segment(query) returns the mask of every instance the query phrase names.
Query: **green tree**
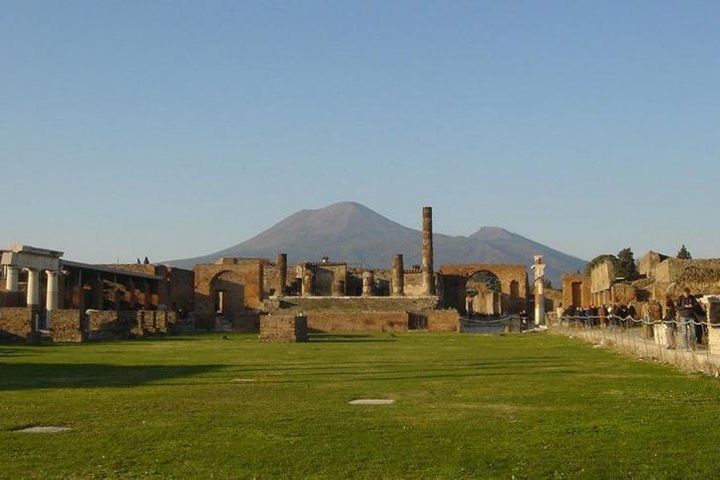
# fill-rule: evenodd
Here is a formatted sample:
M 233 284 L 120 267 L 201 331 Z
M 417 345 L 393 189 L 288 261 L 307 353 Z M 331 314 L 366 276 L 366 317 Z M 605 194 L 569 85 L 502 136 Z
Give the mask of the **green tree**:
M 692 257 L 690 253 L 687 249 L 685 245 L 683 244 L 677 254 L 677 258 L 680 259 L 684 259 L 688 260 L 692 259 Z
M 615 268 L 616 277 L 621 277 L 627 280 L 632 280 L 637 278 L 638 276 L 637 266 L 635 262 L 632 250 L 628 247 L 618 252 L 617 261 Z

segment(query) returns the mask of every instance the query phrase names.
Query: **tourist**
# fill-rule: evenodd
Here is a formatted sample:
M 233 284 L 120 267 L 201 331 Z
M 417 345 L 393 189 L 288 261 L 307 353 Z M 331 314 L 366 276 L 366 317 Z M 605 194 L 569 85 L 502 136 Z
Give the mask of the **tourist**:
M 607 328 L 608 324 L 607 318 L 608 314 L 607 306 L 603 305 L 599 307 L 598 311 L 599 321 L 602 328 Z
M 675 303 L 671 295 L 666 295 L 663 319 L 666 329 L 666 349 L 676 349 L 675 335 L 677 329 L 676 328 L 676 315 L 677 313 Z
M 695 348 L 697 340 L 697 335 L 695 325 L 696 319 L 696 311 L 700 308 L 699 304 L 694 296 L 690 294 L 690 291 L 688 287 L 684 288 L 682 296 L 678 299 L 676 304 L 677 312 L 680 347 L 684 349 L 691 348 Z

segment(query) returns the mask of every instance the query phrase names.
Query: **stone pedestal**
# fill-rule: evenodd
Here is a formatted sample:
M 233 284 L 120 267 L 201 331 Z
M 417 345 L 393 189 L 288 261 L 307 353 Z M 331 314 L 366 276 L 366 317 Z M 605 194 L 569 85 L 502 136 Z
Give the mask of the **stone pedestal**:
M 706 321 L 708 324 L 708 328 L 707 347 L 710 354 L 720 354 L 720 296 L 706 296 L 699 299 L 706 311 Z
M 668 330 L 668 326 L 664 324 L 656 324 L 652 325 L 654 344 L 664 346 L 666 343 L 666 338 Z
M 308 337 L 307 318 L 303 316 L 285 315 L 276 315 L 270 315 L 262 316 L 260 320 L 260 329 L 259 340 L 262 342 L 273 342 L 290 343 L 307 341 Z

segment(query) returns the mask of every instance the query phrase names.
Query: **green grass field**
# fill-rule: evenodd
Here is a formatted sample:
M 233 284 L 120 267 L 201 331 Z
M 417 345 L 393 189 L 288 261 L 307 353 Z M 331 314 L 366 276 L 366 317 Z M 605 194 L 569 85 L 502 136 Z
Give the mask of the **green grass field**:
M 260 344 L 254 335 L 205 335 L 80 345 L 0 346 L 0 477 L 5 478 L 409 478 L 718 478 L 720 474 L 720 383 L 715 379 L 687 375 L 669 367 L 629 359 L 575 340 L 547 334 L 491 336 L 432 334 L 317 336 L 306 344 Z M 70 432 L 50 434 L 16 433 L 13 428 L 35 424 L 71 426 Z M 392 398 L 397 403 L 387 406 L 353 406 L 348 401 L 359 398 Z

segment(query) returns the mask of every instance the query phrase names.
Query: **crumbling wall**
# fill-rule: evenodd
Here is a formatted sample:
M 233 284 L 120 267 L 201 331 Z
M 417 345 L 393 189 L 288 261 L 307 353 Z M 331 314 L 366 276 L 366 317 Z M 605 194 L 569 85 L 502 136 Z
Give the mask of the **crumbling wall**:
M 403 276 L 404 288 L 404 296 L 420 296 L 424 295 L 422 280 L 422 272 L 418 270 L 419 271 L 406 271 Z
M 63 309 L 53 311 L 50 332 L 51 330 L 51 337 L 54 342 L 64 342 L 79 343 L 85 341 L 84 315 L 79 309 Z
M 632 303 L 637 301 L 637 292 L 636 288 L 632 285 L 623 283 L 617 283 L 612 286 L 612 297 L 615 303 L 628 305 Z
M 194 285 L 195 275 L 194 271 L 177 268 L 169 268 L 167 273 L 168 285 L 168 296 L 167 307 L 181 310 L 185 313 L 195 310 L 195 294 Z
M 91 310 L 86 311 L 87 317 L 87 336 L 88 340 L 106 340 L 123 338 L 127 338 L 129 330 L 126 318 L 120 318 L 118 312 L 113 310 Z
M 4 307 L 0 309 L 0 341 L 27 341 L 32 331 L 32 310 L 25 307 Z

